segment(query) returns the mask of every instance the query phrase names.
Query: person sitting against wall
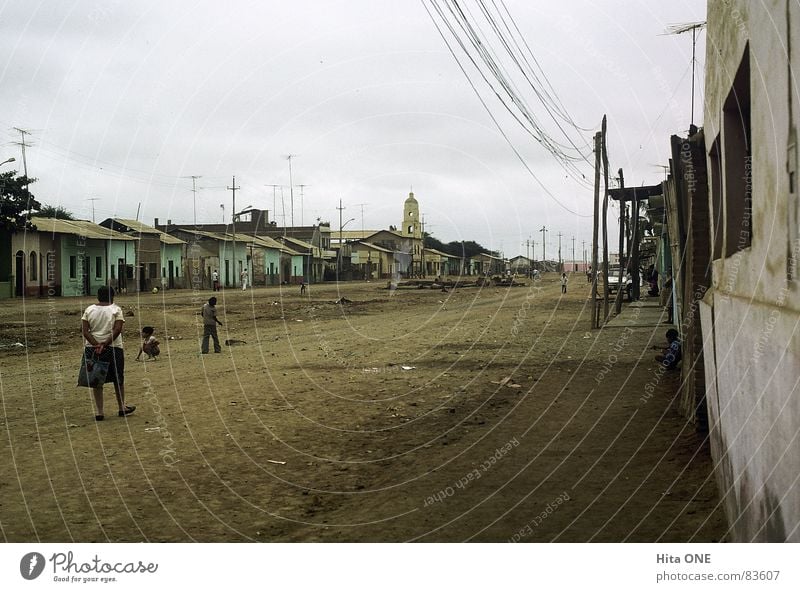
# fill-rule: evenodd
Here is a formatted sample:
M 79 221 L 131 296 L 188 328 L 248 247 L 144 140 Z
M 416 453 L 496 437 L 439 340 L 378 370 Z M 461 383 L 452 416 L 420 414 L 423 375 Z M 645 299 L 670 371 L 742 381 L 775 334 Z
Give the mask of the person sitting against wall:
M 667 346 L 663 350 L 661 354 L 655 356 L 655 360 L 661 364 L 666 369 L 676 369 L 682 358 L 682 347 L 679 334 L 676 329 L 672 328 L 667 330 L 666 334 Z M 654 346 L 655 349 L 661 349 L 661 346 Z

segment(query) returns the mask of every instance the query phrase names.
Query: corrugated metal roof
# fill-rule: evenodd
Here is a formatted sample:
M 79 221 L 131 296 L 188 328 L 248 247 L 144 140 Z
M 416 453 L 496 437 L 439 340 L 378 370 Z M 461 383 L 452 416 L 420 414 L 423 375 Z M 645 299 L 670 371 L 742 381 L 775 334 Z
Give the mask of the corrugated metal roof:
M 376 230 L 342 230 L 341 232 L 342 240 L 362 240 L 380 231 Z M 331 238 L 338 241 L 340 233 L 340 231 L 331 229 Z
M 458 259 L 462 258 L 459 256 L 450 254 L 431 248 L 425 248 L 424 251 L 438 255 L 442 257 L 453 258 Z
M 108 220 L 121 224 L 136 232 L 151 234 L 159 233 L 160 231 L 137 220 L 117 218 L 109 218 Z
M 358 241 L 358 244 L 361 244 L 371 249 L 388 253 L 393 253 L 395 252 L 391 250 L 365 241 Z
M 273 249 L 292 255 L 302 255 L 297 252 L 269 237 L 265 236 L 248 235 L 236 233 L 236 241 L 245 244 L 251 244 Z M 233 242 L 233 234 L 204 231 L 181 229 L 185 232 L 190 232 L 202 236 L 225 242 Z
M 133 232 L 141 234 L 158 234 L 161 242 L 165 244 L 185 244 L 185 241 L 161 231 L 156 228 L 143 223 L 137 220 L 117 218 L 110 218 L 109 220 L 123 225 L 127 227 Z
M 101 226 L 89 221 L 81 220 L 65 220 L 53 218 L 36 217 L 32 217 L 31 220 L 36 227 L 37 231 L 50 233 L 54 233 L 81 236 L 89 239 L 116 240 L 135 241 L 134 237 Z
M 296 247 L 306 250 L 311 250 L 314 248 L 313 244 L 307 242 L 302 240 L 291 237 L 283 236 L 285 237 L 279 237 L 279 241 L 285 241 L 285 243 L 290 243 Z
M 164 233 L 159 233 L 160 237 L 160 242 L 167 244 L 186 244 L 186 242 L 178 238 L 168 234 Z

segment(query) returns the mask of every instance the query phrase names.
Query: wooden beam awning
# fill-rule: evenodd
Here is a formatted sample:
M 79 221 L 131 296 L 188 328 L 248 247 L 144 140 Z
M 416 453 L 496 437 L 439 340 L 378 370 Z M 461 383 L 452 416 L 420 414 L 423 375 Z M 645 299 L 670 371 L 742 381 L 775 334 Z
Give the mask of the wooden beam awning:
M 609 189 L 609 197 L 615 200 L 624 202 L 639 201 L 663 194 L 662 184 L 657 185 Z

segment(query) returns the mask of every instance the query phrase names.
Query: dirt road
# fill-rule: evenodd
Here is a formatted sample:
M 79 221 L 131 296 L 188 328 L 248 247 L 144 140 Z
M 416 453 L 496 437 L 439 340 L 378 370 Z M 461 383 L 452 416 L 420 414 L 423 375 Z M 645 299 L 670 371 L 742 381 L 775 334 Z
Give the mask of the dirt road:
M 314 285 L 303 298 L 296 287 L 227 291 L 220 294 L 221 338 L 241 341 L 218 354 L 200 355 L 197 311 L 210 293 L 193 296 L 189 291 L 117 297 L 117 303 L 135 316 L 126 317 L 126 385 L 129 402 L 139 407 L 132 417 L 95 422 L 89 390 L 74 387 L 80 356 L 79 314 L 94 299 L 9 300 L 0 311 L 0 383 L 4 432 L 0 470 L 0 528 L 5 541 L 719 541 L 726 535 L 706 444 L 672 407 L 679 380 L 675 374 L 658 375 L 649 345 L 662 341 L 663 327 L 588 331 L 586 290 L 577 277 L 563 298 L 554 273 L 535 284 L 516 288 L 464 288 L 445 293 L 434 290 L 387 290 L 383 284 Z M 163 345 L 158 362 L 135 362 L 138 328 L 153 324 Z M 106 408 L 115 408 L 109 384 Z M 334 304 L 341 295 L 353 302 Z

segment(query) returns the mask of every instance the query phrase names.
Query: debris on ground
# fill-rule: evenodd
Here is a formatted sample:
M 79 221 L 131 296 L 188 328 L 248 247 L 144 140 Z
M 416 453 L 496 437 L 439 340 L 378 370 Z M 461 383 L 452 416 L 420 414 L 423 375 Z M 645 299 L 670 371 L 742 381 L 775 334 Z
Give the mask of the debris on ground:
M 334 302 L 336 304 L 350 304 L 353 302 L 345 297 L 341 297 Z
M 511 382 L 511 376 L 507 376 L 499 381 L 489 381 L 493 384 L 496 384 L 501 386 L 505 386 L 508 388 L 521 388 L 521 385 L 513 382 Z
M 228 339 L 223 343 L 227 346 L 236 345 L 241 345 L 246 344 L 246 341 L 242 340 L 234 339 Z

